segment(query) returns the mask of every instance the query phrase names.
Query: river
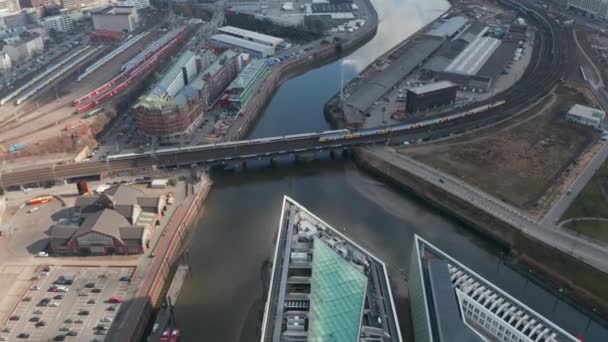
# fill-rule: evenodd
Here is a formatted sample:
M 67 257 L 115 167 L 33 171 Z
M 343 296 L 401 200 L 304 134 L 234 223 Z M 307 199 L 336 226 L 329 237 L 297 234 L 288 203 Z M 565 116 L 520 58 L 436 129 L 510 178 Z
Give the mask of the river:
M 405 193 L 396 190 L 354 167 L 349 161 L 327 159 L 299 165 L 285 159 L 281 168 L 270 168 L 265 165 L 250 164 L 247 170 L 239 173 L 218 173 L 213 175 L 214 185 L 208 198 L 204 215 L 190 236 L 188 259 L 193 273 L 186 281 L 176 305 L 176 322 L 182 328 L 184 341 L 259 341 L 258 328 L 262 318 L 265 268 L 271 259 L 283 195 L 289 195 L 329 223 L 345 231 L 352 239 L 366 247 L 386 262 L 397 303 L 397 308 L 403 329 L 409 330 L 406 288 L 406 278 L 413 235 L 418 234 L 446 251 L 572 333 L 583 333 L 586 341 L 608 342 L 608 331 L 576 310 L 505 266 L 500 257 L 502 250 L 496 245 Z M 445 11 L 449 5 L 442 0 L 373 0 L 381 21 L 375 38 L 345 59 L 311 71 L 287 82 L 279 89 L 250 136 L 259 137 L 324 130 L 329 128 L 323 117 L 323 104 L 339 90 L 342 67 L 347 82 L 377 57 Z M 409 342 L 411 333 L 404 330 L 404 338 Z

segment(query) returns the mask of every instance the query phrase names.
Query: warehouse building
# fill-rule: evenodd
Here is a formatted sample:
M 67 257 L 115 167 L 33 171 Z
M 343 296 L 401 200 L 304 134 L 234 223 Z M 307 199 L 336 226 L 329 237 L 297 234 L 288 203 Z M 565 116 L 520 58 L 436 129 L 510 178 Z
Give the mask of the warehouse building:
M 73 28 L 73 22 L 72 18 L 68 15 L 62 14 L 64 15 L 58 15 L 46 17 L 41 21 L 41 23 L 45 29 L 63 33 L 71 32 Z
M 493 54 L 501 43 L 501 41 L 497 39 L 489 37 L 478 37 L 473 41 L 446 67 L 445 72 L 469 75 L 476 75 L 477 73 Z
M 77 198 L 73 210 L 75 215 L 69 220 L 75 224 L 59 223 L 50 228 L 50 249 L 54 254 L 69 255 L 81 255 L 142 254 L 149 246 L 149 237 L 152 231 L 159 223 L 161 217 L 166 209 L 165 196 L 146 196 L 143 191 L 127 185 L 121 184 L 112 187 L 97 195 L 84 195 Z
M 260 341 L 267 342 L 298 341 L 331 341 L 350 342 L 369 341 L 398 342 L 402 341 L 385 264 L 375 256 L 342 234 L 291 199 L 284 197 L 275 252 L 270 286 L 266 301 Z
M 448 81 L 441 81 L 439 82 L 433 83 L 414 88 L 410 88 L 407 90 L 406 111 L 410 113 L 414 113 L 428 110 L 452 104 L 455 102 L 456 96 L 458 89 L 458 85 Z
M 543 316 L 428 242 L 416 235 L 414 239 L 414 246 L 411 253 L 408 282 L 409 286 L 410 309 L 414 331 L 415 342 L 483 342 L 487 341 L 508 342 L 580 342 L 578 339 Z
M 283 39 L 253 31 L 243 29 L 231 26 L 223 26 L 218 29 L 218 32 L 231 36 L 249 41 L 263 45 L 272 47 L 276 49 L 276 48 L 285 41 Z
M 162 143 L 171 143 L 184 136 L 191 134 L 202 121 L 205 113 L 226 87 L 236 76 L 241 67 L 240 55 L 234 51 L 227 50 L 208 65 L 209 55 L 202 58 L 189 51 L 184 52 L 150 92 L 140 98 L 133 108 L 137 127 L 147 135 L 157 137 Z
M 123 32 L 121 31 L 130 32 L 136 29 L 139 19 L 136 8 L 131 6 L 116 6 L 112 7 L 108 7 L 99 11 L 95 12 L 91 14 L 95 30 Z
M 454 37 L 464 29 L 469 21 L 467 18 L 460 16 L 455 16 L 457 17 L 452 17 L 446 20 L 441 21 L 440 24 L 430 30 L 426 33 L 427 35 L 450 39 Z
M 570 8 L 574 8 L 582 11 L 590 15 L 603 19 L 608 19 L 608 0 L 567 0 L 567 6 Z
M 262 60 L 257 59 L 248 64 L 231 83 L 227 88 L 227 92 L 229 95 L 229 102 L 231 109 L 238 110 L 241 108 L 248 102 L 250 98 L 256 94 L 260 86 L 270 73 L 270 70 L 265 62 Z
M 265 58 L 274 54 L 275 52 L 275 48 L 271 46 L 265 45 L 244 39 L 229 35 L 225 34 L 216 34 L 211 37 L 211 44 L 218 47 L 225 47 L 238 48 L 241 52 L 249 54 L 256 58 Z
M 606 116 L 606 112 L 598 109 L 577 104 L 576 104 L 566 113 L 566 119 L 573 122 L 598 128 Z

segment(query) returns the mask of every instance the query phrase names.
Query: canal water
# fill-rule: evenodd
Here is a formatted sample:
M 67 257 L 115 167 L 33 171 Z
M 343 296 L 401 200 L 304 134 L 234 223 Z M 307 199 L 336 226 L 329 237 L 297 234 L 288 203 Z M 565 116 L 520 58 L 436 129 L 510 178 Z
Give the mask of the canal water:
M 214 186 L 207 200 L 206 212 L 190 236 L 187 260 L 192 268 L 192 275 L 186 281 L 176 305 L 176 320 L 183 333 L 183 341 L 258 341 L 263 309 L 263 297 L 267 287 L 266 271 L 272 256 L 283 195 L 288 195 L 371 251 L 387 263 L 405 339 L 411 341 L 406 294 L 407 267 L 414 233 L 422 236 L 525 302 L 570 332 L 585 335 L 585 341 L 608 342 L 607 330 L 555 296 L 532 283 L 502 264 L 500 247 L 480 237 L 472 231 L 405 193 L 394 189 L 373 177 L 360 171 L 348 161 L 327 159 L 299 165 L 285 159 L 281 168 L 270 168 L 262 163 L 250 165 L 244 172 L 213 174 Z M 323 104 L 339 90 L 341 75 L 348 81 L 374 59 L 445 11 L 449 6 L 444 0 L 374 0 L 380 19 L 378 33 L 374 39 L 345 59 L 309 72 L 287 82 L 280 88 L 250 136 L 259 137 L 324 130 L 329 128 L 323 117 Z

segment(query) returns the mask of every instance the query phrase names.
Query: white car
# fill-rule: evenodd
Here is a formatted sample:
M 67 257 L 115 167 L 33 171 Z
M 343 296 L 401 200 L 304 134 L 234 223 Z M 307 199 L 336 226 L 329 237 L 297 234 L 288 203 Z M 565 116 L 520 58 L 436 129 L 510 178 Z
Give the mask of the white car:
M 57 288 L 56 286 L 57 292 L 68 292 L 69 290 L 70 289 L 64 286 L 58 286 Z
M 40 252 L 36 255 L 39 257 L 47 257 L 50 255 L 46 252 Z
M 50 307 L 58 307 L 59 305 L 59 303 L 55 302 L 51 302 L 47 305 Z
M 100 322 L 112 322 L 112 318 L 110 317 L 105 317 L 101 319 Z

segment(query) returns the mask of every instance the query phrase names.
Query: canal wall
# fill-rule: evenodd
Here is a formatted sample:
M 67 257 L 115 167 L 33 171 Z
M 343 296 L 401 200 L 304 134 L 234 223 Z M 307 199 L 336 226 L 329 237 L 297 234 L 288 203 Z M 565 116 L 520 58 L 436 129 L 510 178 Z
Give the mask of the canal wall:
M 466 200 L 458 197 L 418 175 L 380 156 L 365 148 L 354 150 L 353 159 L 358 166 L 417 197 L 486 237 L 496 242 L 510 252 L 512 267 L 539 285 L 553 292 L 560 289 L 557 295 L 591 317 L 595 317 L 597 322 L 603 322 L 608 316 L 608 302 L 607 291 L 608 275 L 598 271 L 569 255 L 525 235 L 515 227 Z
M 229 141 L 241 139 L 253 126 L 272 98 L 277 89 L 286 81 L 308 71 L 334 61 L 353 52 L 373 38 L 377 32 L 378 20 L 378 14 L 369 0 L 364 0 L 362 3 L 369 14 L 366 23 L 346 40 L 333 40 L 323 39 L 319 41 L 319 46 L 284 62 L 274 69 L 261 85 L 257 92 L 257 96 L 252 97 L 241 110 L 240 116 L 229 129 L 225 139 Z
M 152 263 L 132 303 L 128 313 L 130 324 L 126 327 L 121 327 L 117 333 L 118 341 L 140 341 L 154 309 L 162 299 L 162 291 L 172 279 L 171 266 L 186 243 L 185 238 L 193 220 L 197 217 L 203 206 L 203 202 L 211 188 L 212 182 L 205 174 L 199 182 L 193 185 L 188 184 L 188 193 L 186 197 L 179 205 L 171 217 L 152 253 L 153 257 Z

